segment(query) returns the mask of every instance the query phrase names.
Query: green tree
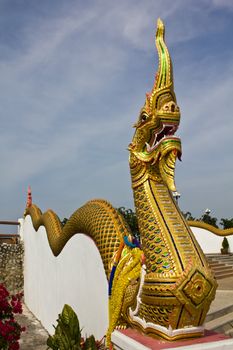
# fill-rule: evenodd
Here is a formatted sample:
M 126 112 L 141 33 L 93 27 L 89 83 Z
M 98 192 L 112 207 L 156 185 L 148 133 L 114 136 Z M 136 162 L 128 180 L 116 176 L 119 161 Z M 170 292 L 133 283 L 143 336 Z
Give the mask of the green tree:
M 201 218 L 200 217 L 199 221 L 202 221 L 217 228 L 218 228 L 217 221 L 218 219 L 215 217 L 211 217 L 209 213 L 204 213 L 206 214 L 203 214 Z
M 126 209 L 125 207 L 121 207 L 117 209 L 119 213 L 123 216 L 125 220 L 128 224 L 131 230 L 134 237 L 138 240 L 140 240 L 140 236 L 136 214 L 132 209 Z
M 221 253 L 224 254 L 228 254 L 229 252 L 229 243 L 226 237 L 225 236 L 222 242 L 222 244 Z
M 223 226 L 223 229 L 233 228 L 233 218 L 229 219 L 225 218 L 221 218 L 220 225 Z
M 184 213 L 183 211 L 182 213 L 184 217 L 187 221 L 195 221 L 196 219 L 196 218 L 192 216 L 191 212 L 188 211 Z

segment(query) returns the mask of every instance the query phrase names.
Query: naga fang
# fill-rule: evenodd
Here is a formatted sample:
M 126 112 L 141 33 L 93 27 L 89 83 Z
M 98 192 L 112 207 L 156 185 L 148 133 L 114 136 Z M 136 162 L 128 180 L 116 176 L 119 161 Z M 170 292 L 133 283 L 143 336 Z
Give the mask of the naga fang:
M 56 257 L 71 237 L 79 232 L 86 234 L 93 239 L 100 253 L 109 285 L 109 327 L 107 333 L 107 346 L 111 345 L 111 335 L 116 327 L 129 327 L 136 328 L 146 334 L 171 340 L 201 336 L 204 330 L 203 324 L 211 303 L 215 296 L 217 283 L 202 251 L 173 197 L 175 190 L 174 175 L 176 159 L 181 157 L 181 140 L 174 135 L 179 126 L 180 114 L 174 91 L 172 65 L 169 53 L 164 40 L 164 23 L 159 19 L 157 25 L 156 42 L 159 58 L 159 65 L 152 91 L 146 95 L 146 100 L 135 126 L 136 130 L 132 141 L 129 146 L 129 160 L 136 211 L 140 234 L 141 245 L 134 242 L 130 229 L 121 214 L 110 204 L 102 199 L 91 200 L 74 212 L 63 227 L 57 215 L 51 209 L 42 214 L 38 207 L 30 202 L 25 211 L 25 215 L 30 214 L 35 230 L 41 225 L 45 226 L 51 250 Z

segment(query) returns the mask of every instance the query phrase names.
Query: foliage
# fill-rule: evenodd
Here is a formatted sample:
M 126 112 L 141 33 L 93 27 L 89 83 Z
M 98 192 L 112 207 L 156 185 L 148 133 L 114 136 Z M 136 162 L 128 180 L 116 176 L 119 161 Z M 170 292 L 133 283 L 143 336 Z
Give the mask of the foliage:
M 21 293 L 14 295 L 10 295 L 9 293 L 3 284 L 0 284 L 0 349 L 15 350 L 19 350 L 19 342 L 18 342 L 20 338 L 21 332 L 25 331 L 25 327 L 21 327 L 18 322 L 14 318 L 14 314 L 22 314 L 22 305 L 21 301 L 23 294 Z
M 191 212 L 188 211 L 184 213 L 183 211 L 182 213 L 184 217 L 187 221 L 195 221 L 196 219 L 196 218 L 192 216 Z
M 102 342 L 95 341 L 93 334 L 85 340 L 81 336 L 81 332 L 77 315 L 74 311 L 69 305 L 65 304 L 63 308 L 62 313 L 58 315 L 57 326 L 54 326 L 55 330 L 55 334 L 53 336 L 49 336 L 47 340 L 48 349 L 50 348 L 54 350 L 97 350 L 103 347 Z
M 61 221 L 62 226 L 66 226 L 65 225 L 68 220 L 66 217 Z
M 61 350 L 65 349 L 76 350 L 81 350 L 80 341 L 81 343 L 81 333 L 77 316 L 73 310 L 69 305 L 65 305 L 63 309 L 61 314 L 59 314 L 57 322 L 58 323 L 55 329 L 55 334 L 49 337 L 47 341 L 47 345 L 51 348 L 55 350 L 61 349 Z
M 224 250 L 228 250 L 229 248 L 229 243 L 226 237 L 225 236 L 222 243 L 222 247 Z
M 137 219 L 136 213 L 131 209 L 126 209 L 125 207 L 121 207 L 117 209 L 118 211 L 124 218 L 128 224 L 131 230 L 134 237 L 138 240 L 140 240 L 140 236 Z
M 119 213 L 123 215 L 124 218 L 128 224 L 131 230 L 134 237 L 140 240 L 140 236 L 137 219 L 136 214 L 132 209 L 126 209 L 125 207 L 121 207 L 117 209 Z M 212 217 L 208 212 L 203 214 L 199 219 L 198 217 L 198 219 L 193 216 L 191 212 L 187 211 L 188 212 L 182 212 L 182 213 L 184 217 L 187 221 L 202 221 L 215 227 L 218 228 L 218 224 L 217 223 L 218 219 L 216 217 Z M 220 225 L 223 226 L 223 229 L 232 228 L 233 226 L 233 218 L 229 219 L 225 218 L 221 218 Z
M 204 222 L 217 228 L 218 228 L 217 221 L 218 219 L 215 217 L 211 217 L 209 213 L 205 213 L 199 220 L 203 221 Z
M 95 349 L 97 350 L 98 349 L 96 343 L 95 339 L 93 335 L 92 335 L 88 338 L 87 338 L 84 344 L 83 349 L 86 350 L 95 350 Z
M 224 254 L 228 254 L 229 246 L 229 245 L 228 241 L 226 237 L 225 236 L 222 242 L 222 244 L 221 253 Z
M 202 221 L 215 227 L 218 228 L 218 224 L 217 223 L 218 219 L 215 217 L 211 217 L 209 212 L 208 212 L 204 214 L 198 219 L 192 216 L 191 212 L 187 211 L 188 212 L 182 212 L 182 213 L 184 217 L 187 221 Z M 233 228 L 233 218 L 229 219 L 225 218 L 221 218 L 220 223 L 220 224 L 223 228 L 224 229 Z
M 232 228 L 233 226 L 233 218 L 229 219 L 223 218 L 221 218 L 220 225 L 224 227 L 222 228 L 225 229 Z

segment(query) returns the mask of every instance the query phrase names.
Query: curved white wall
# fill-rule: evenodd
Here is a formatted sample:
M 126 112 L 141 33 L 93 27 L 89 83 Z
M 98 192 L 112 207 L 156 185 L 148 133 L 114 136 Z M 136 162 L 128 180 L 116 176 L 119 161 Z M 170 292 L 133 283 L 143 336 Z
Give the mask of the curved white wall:
M 48 243 L 46 232 L 44 227 L 40 227 L 37 233 L 33 228 L 30 216 L 27 216 L 25 220 L 21 220 L 21 236 L 23 236 L 25 247 L 24 276 L 24 286 L 25 302 L 29 308 L 41 322 L 48 332 L 54 334 L 53 323 L 55 326 L 57 317 L 65 304 L 69 304 L 77 313 L 84 336 L 94 334 L 97 339 L 101 339 L 106 332 L 108 324 L 108 307 L 107 282 L 101 258 L 99 253 L 93 241 L 87 236 L 80 234 L 76 235 L 69 240 L 63 250 L 58 257 L 54 257 Z
M 207 254 L 214 253 L 221 253 L 221 252 L 223 237 L 218 236 L 209 231 L 205 229 L 195 227 L 191 227 L 192 231 L 194 234 L 203 251 Z M 233 235 L 227 237 L 229 244 L 229 251 L 233 253 Z

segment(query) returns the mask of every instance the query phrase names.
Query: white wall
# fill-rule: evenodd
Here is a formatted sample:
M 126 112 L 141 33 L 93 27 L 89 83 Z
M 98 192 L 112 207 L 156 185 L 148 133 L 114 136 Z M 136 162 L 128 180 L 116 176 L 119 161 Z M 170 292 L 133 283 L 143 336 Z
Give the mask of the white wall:
M 58 257 L 54 257 L 48 243 L 46 232 L 44 227 L 40 227 L 37 233 L 33 228 L 30 216 L 27 216 L 25 220 L 21 220 L 21 228 L 20 233 L 23 237 L 25 248 L 24 277 L 25 280 L 24 285 L 25 303 L 34 314 L 38 318 L 49 333 L 53 334 L 54 330 L 51 324 L 56 324 L 57 317 L 65 304 L 69 304 L 76 312 L 80 321 L 80 325 L 83 329 L 83 335 L 89 335 L 94 334 L 97 339 L 101 339 L 106 332 L 108 324 L 108 306 L 107 283 L 101 257 L 93 241 L 88 237 L 82 234 L 76 235 L 70 239 Z
M 207 254 L 212 253 L 221 253 L 221 252 L 223 237 L 218 236 L 209 231 L 205 229 L 195 227 L 191 227 L 192 231 L 194 234 L 203 251 Z M 233 252 L 233 235 L 227 237 L 227 239 L 229 243 L 229 252 Z

